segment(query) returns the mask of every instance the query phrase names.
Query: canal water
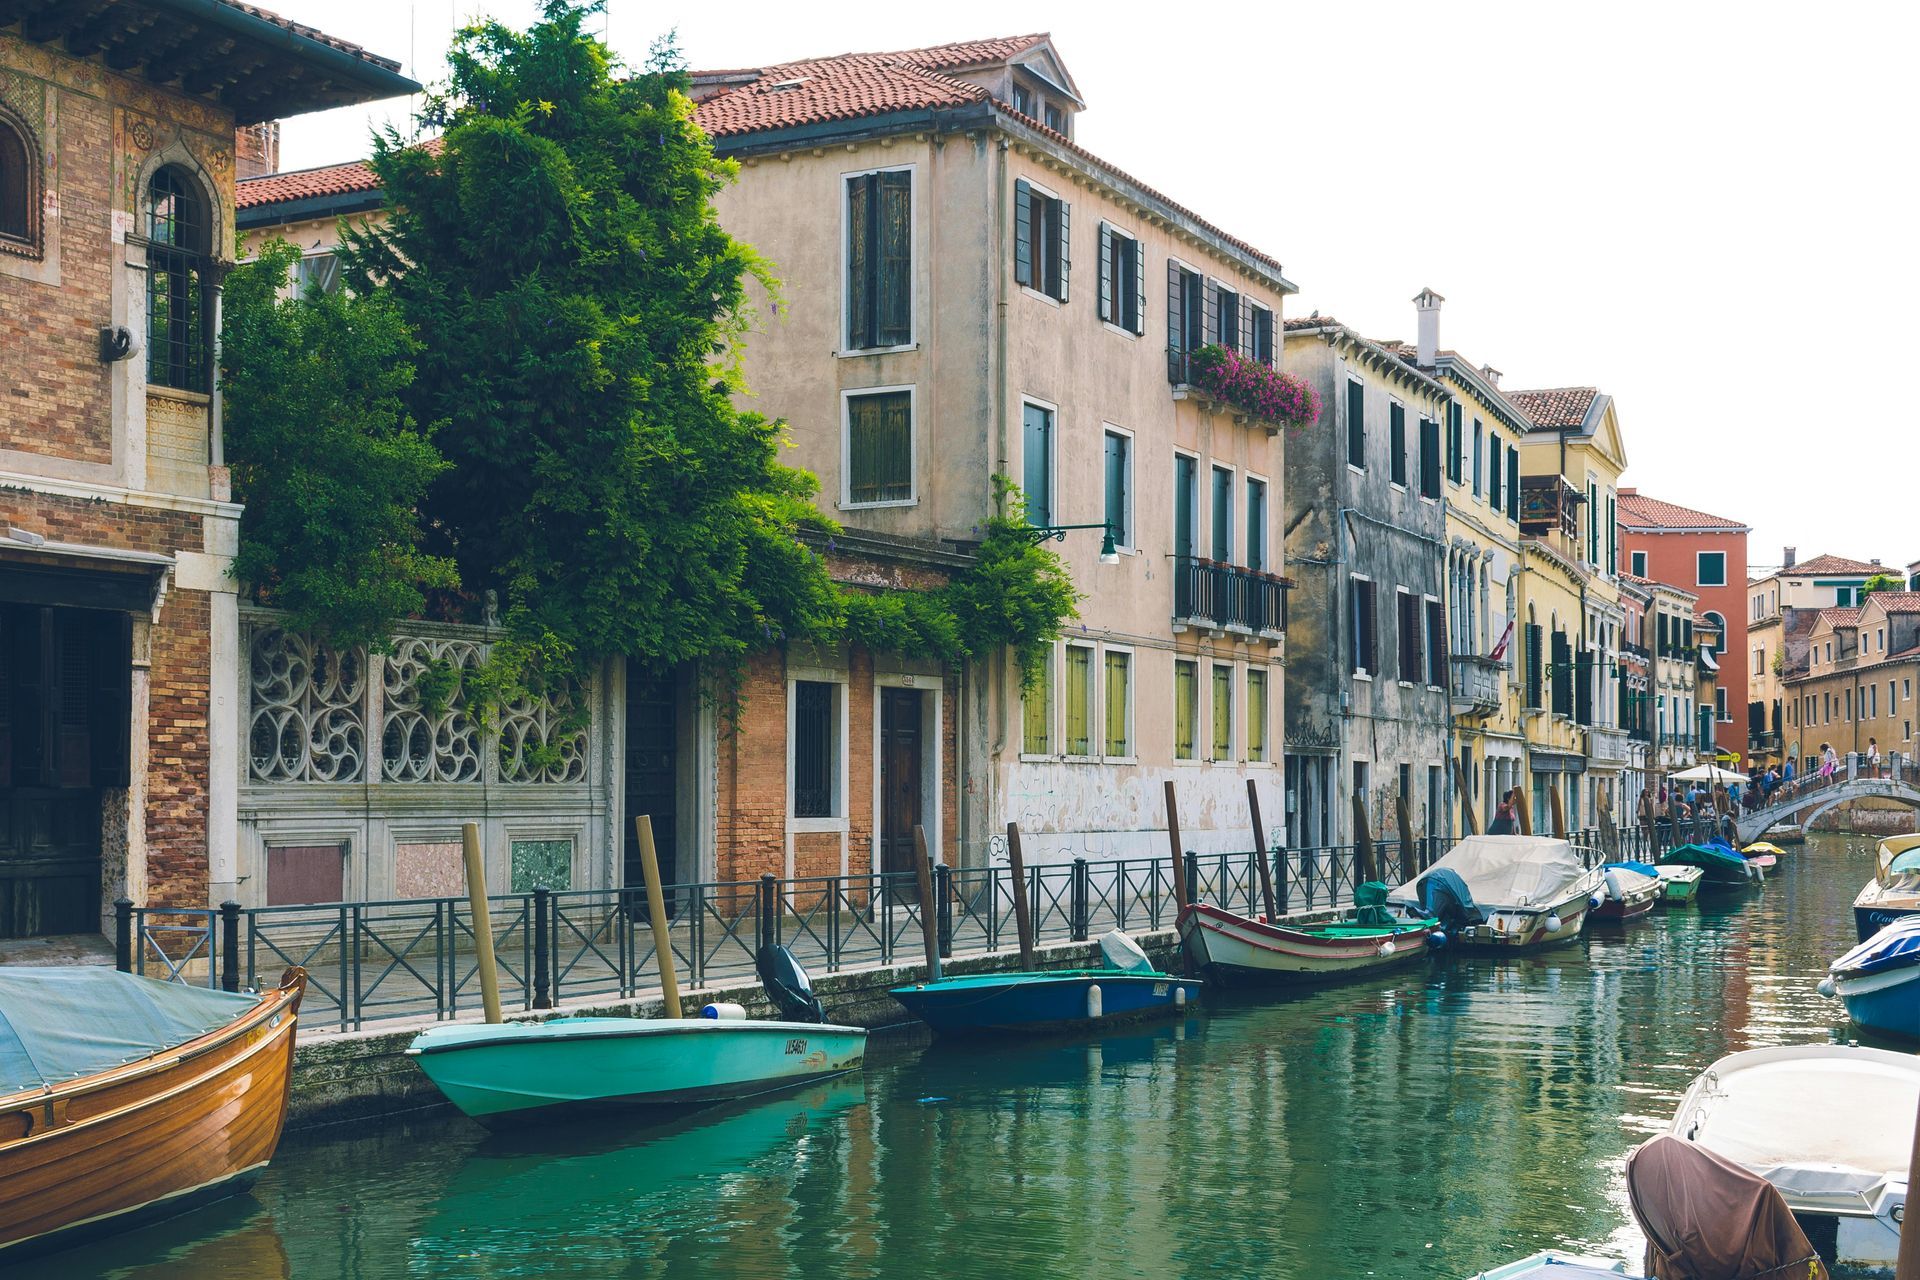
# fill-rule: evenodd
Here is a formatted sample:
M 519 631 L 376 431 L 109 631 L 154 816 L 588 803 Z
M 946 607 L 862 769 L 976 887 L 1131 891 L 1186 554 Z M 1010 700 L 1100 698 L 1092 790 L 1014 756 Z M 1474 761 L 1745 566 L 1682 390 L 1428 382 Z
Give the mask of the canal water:
M 504 1142 L 455 1115 L 289 1139 L 251 1197 L 47 1261 L 37 1274 L 169 1280 L 192 1277 L 743 1277 L 1458 1277 L 1549 1245 L 1638 1259 L 1621 1173 L 1628 1149 L 1666 1124 L 1687 1082 L 1715 1058 L 1738 1049 L 1845 1037 L 1844 1016 L 1813 985 L 1852 937 L 1849 902 L 1872 870 L 1872 840 L 1824 835 L 1790 851 L 1765 889 L 1717 897 L 1518 962 L 1455 958 L 1387 980 L 1279 999 L 1214 1001 L 1182 1023 L 1085 1042 L 992 1050 L 934 1047 L 909 1036 L 877 1037 L 865 1076 L 662 1128 L 572 1127 Z

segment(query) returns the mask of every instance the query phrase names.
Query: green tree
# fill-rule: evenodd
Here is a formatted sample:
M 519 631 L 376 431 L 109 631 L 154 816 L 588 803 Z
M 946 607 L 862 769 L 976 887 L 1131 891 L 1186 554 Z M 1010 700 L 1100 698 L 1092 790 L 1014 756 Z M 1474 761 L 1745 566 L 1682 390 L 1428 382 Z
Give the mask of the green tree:
M 1876 573 L 1865 580 L 1859 594 L 1862 599 L 1877 591 L 1899 591 L 1903 585 L 1897 576 L 1886 573 Z
M 776 286 L 766 263 L 719 227 L 712 198 L 737 172 L 695 125 L 686 76 L 668 44 L 643 74 L 614 76 L 606 48 L 582 30 L 591 5 L 545 0 L 542 19 L 524 33 L 484 21 L 462 31 L 450 56 L 450 89 L 428 112 L 446 126 L 436 150 L 378 138 L 372 163 L 393 210 L 385 225 L 348 236 L 348 277 L 362 290 L 385 289 L 422 342 L 407 400 L 416 418 L 440 424 L 435 440 L 453 465 L 433 485 L 426 506 L 433 547 L 452 556 L 469 591 L 498 590 L 514 642 L 502 651 L 524 667 L 578 666 L 592 656 L 623 654 L 669 664 L 700 657 L 730 663 L 782 636 L 835 634 L 844 624 L 843 600 L 797 532 L 834 527 L 813 508 L 814 477 L 779 464 L 780 425 L 734 407 L 740 381 L 737 343 L 748 321 L 747 281 Z
M 245 504 L 234 573 L 265 602 L 290 611 L 294 624 L 345 645 L 386 642 L 392 621 L 423 608 L 425 589 L 458 585 L 451 561 L 423 552 L 416 510 L 424 491 L 448 466 L 404 407 L 416 347 L 398 308 L 384 295 L 313 294 L 303 299 L 282 297 L 299 250 L 277 239 L 227 278 L 221 354 L 226 439 L 235 499 Z

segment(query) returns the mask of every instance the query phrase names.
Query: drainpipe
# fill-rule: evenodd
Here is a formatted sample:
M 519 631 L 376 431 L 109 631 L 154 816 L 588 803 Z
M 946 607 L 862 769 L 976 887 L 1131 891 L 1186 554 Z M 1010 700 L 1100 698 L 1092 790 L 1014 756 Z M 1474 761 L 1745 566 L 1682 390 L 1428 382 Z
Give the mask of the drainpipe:
M 992 190 L 992 236 L 989 249 L 992 259 L 989 275 L 994 336 L 992 358 L 994 362 L 992 415 L 994 420 L 995 458 L 992 473 L 1009 474 L 1007 408 L 1009 378 L 1007 356 L 1008 290 L 1006 275 L 1008 268 L 1006 248 L 1008 216 L 1011 202 L 1008 159 L 1009 143 L 1003 134 L 994 140 Z M 997 768 L 1007 746 L 1008 710 L 1007 680 L 1012 675 L 1004 648 L 994 658 L 991 664 L 997 677 L 992 680 L 994 727 L 993 767 L 989 778 L 997 780 Z M 995 812 L 991 803 L 994 787 L 990 779 L 988 800 L 990 813 Z

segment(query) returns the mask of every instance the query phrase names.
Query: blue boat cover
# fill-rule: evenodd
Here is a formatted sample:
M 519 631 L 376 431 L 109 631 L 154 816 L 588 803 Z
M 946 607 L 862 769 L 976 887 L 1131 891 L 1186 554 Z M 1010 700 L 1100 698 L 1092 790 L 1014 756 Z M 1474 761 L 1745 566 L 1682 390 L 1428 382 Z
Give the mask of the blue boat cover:
M 1437 867 L 1428 870 L 1418 883 L 1418 903 L 1423 914 L 1440 919 L 1447 928 L 1454 929 L 1485 923 L 1486 913 L 1474 901 L 1471 892 L 1463 878 L 1451 869 Z
M 1829 971 L 1837 976 L 1859 976 L 1920 964 L 1920 916 L 1905 916 L 1896 919 L 1832 963 Z
M 1635 861 L 1625 861 L 1621 862 L 1610 862 L 1603 865 L 1603 869 L 1626 869 L 1648 877 L 1659 878 L 1658 870 L 1654 865 Z
M 0 966 L 0 1097 L 24 1090 L 49 1088 L 158 1053 L 226 1025 L 259 1005 L 257 997 L 146 979 L 100 966 L 56 967 Z

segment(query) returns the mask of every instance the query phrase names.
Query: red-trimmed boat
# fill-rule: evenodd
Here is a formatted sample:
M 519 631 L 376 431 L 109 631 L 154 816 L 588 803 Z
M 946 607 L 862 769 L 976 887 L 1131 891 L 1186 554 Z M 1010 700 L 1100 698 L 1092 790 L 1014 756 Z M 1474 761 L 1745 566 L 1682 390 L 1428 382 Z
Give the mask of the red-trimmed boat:
M 1178 918 L 1178 929 L 1190 960 L 1211 979 L 1226 985 L 1261 985 L 1324 982 L 1356 978 L 1420 960 L 1434 947 L 1445 943 L 1439 919 L 1386 907 L 1387 886 L 1373 882 L 1360 886 L 1355 910 L 1317 920 L 1275 923 L 1236 914 L 1202 902 L 1187 906 Z

